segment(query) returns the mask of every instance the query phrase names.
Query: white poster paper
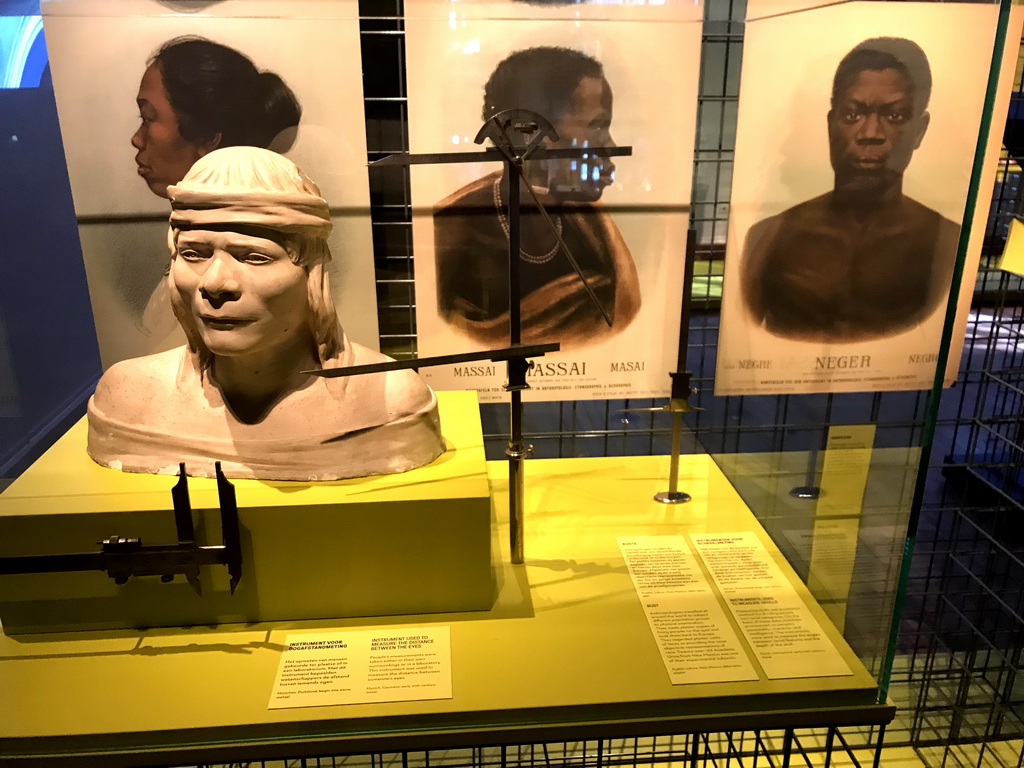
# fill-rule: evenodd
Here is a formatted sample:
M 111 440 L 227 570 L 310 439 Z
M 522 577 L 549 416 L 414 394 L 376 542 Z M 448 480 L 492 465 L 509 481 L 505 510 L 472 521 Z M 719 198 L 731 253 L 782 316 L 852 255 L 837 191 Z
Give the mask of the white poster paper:
M 650 625 L 672 683 L 677 684 L 757 680 L 758 676 L 718 600 L 683 536 L 640 536 L 619 538 L 618 543 Z
M 702 11 L 700 2 L 667 2 L 661 5 L 543 5 L 526 3 L 420 3 L 407 5 L 406 32 L 410 149 L 418 153 L 479 151 L 473 139 L 484 122 L 485 109 L 529 108 L 551 120 L 560 136 L 559 147 L 632 145 L 632 157 L 527 162 L 527 175 L 614 324 L 607 327 L 538 211 L 524 213 L 522 251 L 523 343 L 560 342 L 563 351 L 539 359 L 527 377 L 532 386 L 524 400 L 593 399 L 668 395 L 668 372 L 675 369 L 696 118 Z M 411 170 L 419 355 L 437 355 L 507 346 L 509 337 L 507 184 L 504 188 L 500 163 L 412 166 Z M 503 363 L 425 368 L 422 374 L 435 389 L 479 389 L 483 402 L 502 400 Z
M 365 630 L 289 635 L 286 639 L 268 709 L 452 698 L 450 638 L 450 627 L 425 627 L 379 630 Z
M 998 11 L 994 4 L 847 2 L 775 16 L 777 0 L 750 1 L 745 35 L 720 338 L 715 391 L 718 395 L 923 389 L 932 385 L 981 116 Z M 945 383 L 955 378 L 988 211 L 986 191 L 993 188 L 1002 127 L 990 135 Z M 1018 7 L 1012 16 L 993 125 L 1001 126 L 1005 118 L 1023 15 Z
M 161 194 L 172 174 L 180 177 L 175 152 L 207 151 L 222 146 L 270 141 L 270 147 L 293 159 L 319 186 L 333 213 L 331 288 L 346 333 L 355 341 L 377 349 L 378 338 L 371 237 L 357 3 L 353 0 L 279 2 L 255 0 L 230 0 L 196 7 L 156 0 L 52 0 L 43 4 L 44 24 L 57 105 L 103 365 L 168 348 L 184 342 L 165 295 L 164 273 L 169 261 L 167 235 L 168 201 Z M 166 45 L 176 57 L 165 76 L 179 78 L 181 94 L 211 93 L 201 106 L 173 106 L 170 128 L 136 103 L 147 85 L 161 97 L 168 97 L 163 79 L 144 81 L 151 59 Z M 238 134 L 239 128 L 209 105 L 234 96 L 261 91 L 273 92 L 275 107 L 240 122 L 249 125 L 284 126 L 273 139 Z M 172 43 L 183 37 L 201 37 L 213 44 L 199 56 Z M 200 79 L 183 59 L 216 72 L 220 86 Z M 194 119 L 190 141 L 180 134 L 190 110 L 207 117 Z M 296 126 L 291 100 L 273 80 L 274 75 L 290 92 L 301 113 Z M 201 124 L 216 132 L 208 141 Z M 227 112 L 237 116 L 242 108 L 234 104 Z M 162 145 L 158 130 L 170 130 Z
M 690 536 L 693 544 L 723 596 L 762 668 L 770 679 L 851 675 L 851 670 L 756 535 L 750 531 L 732 534 L 703 534 Z

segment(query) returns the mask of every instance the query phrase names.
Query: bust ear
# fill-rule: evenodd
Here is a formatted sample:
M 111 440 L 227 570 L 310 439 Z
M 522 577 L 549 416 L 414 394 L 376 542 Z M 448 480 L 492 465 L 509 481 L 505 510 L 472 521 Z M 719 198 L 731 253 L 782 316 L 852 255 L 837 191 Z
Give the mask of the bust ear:
M 212 139 L 199 146 L 198 150 L 200 158 L 201 157 L 218 148 L 219 148 L 222 140 L 222 134 L 219 132 L 214 135 Z
M 925 111 L 917 118 L 917 125 L 913 148 L 915 150 L 919 148 L 930 122 L 930 116 L 929 112 Z

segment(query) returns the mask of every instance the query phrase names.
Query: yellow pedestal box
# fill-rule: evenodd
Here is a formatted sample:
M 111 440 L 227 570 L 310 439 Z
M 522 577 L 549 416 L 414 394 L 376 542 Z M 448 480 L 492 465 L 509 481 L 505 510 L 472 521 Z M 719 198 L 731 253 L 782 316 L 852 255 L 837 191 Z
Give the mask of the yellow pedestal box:
M 218 565 L 201 568 L 202 597 L 180 575 L 169 584 L 156 577 L 133 578 L 120 587 L 102 571 L 0 575 L 0 616 L 5 634 L 86 629 L 169 626 L 487 610 L 496 598 L 492 557 L 492 518 L 481 427 L 475 392 L 438 393 L 446 452 L 430 465 L 404 474 L 317 483 L 236 480 L 243 558 L 241 582 L 231 596 L 226 567 Z M 170 492 L 175 477 L 124 473 L 96 465 L 85 453 L 87 426 L 83 418 L 0 496 L 0 557 L 99 551 L 99 542 L 111 536 L 140 537 L 144 545 L 177 543 Z M 216 483 L 212 479 L 188 478 L 198 545 L 221 544 Z

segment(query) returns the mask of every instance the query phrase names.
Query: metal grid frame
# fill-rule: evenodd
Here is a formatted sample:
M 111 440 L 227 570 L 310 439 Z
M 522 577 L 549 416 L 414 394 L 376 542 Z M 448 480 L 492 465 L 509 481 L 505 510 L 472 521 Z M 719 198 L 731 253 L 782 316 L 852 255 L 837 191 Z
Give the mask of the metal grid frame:
M 944 393 L 904 616 L 895 684 L 905 686 L 917 708 L 906 738 L 916 745 L 945 745 L 942 761 L 953 758 L 954 745 L 1024 736 L 1024 685 L 1021 681 L 1020 647 L 1024 644 L 1024 535 L 1017 531 L 1023 506 L 1016 491 L 1024 484 L 1024 374 L 1021 281 L 995 269 L 1010 217 L 1021 210 L 1021 180 L 1004 157 L 1004 172 L 996 188 L 976 294 L 977 311 L 969 328 L 958 385 Z M 710 394 L 717 350 L 717 315 L 728 218 L 746 0 L 706 1 L 691 220 L 698 236 L 698 280 L 688 346 L 700 413 L 688 418 L 688 449 L 718 453 L 809 451 L 812 457 L 833 421 L 878 424 L 878 446 L 920 445 L 927 409 L 927 392 L 713 398 Z M 523 427 L 541 457 L 667 453 L 671 421 L 663 415 L 623 417 L 620 408 L 651 403 L 647 400 L 528 404 Z M 382 349 L 398 358 L 415 355 L 416 336 L 408 170 L 396 168 L 370 170 L 373 230 Z M 402 0 L 360 0 L 369 158 L 407 149 Z M 505 443 L 505 409 L 499 405 L 482 408 L 489 457 L 499 458 Z M 995 764 L 983 746 L 978 752 L 977 766 Z
M 1019 522 L 1024 511 L 1020 472 L 1024 466 L 1024 390 L 1024 347 L 1022 343 L 1022 280 L 997 268 L 1004 245 L 1008 217 L 1021 212 L 1020 169 L 1004 152 L 989 219 L 982 259 L 957 387 L 945 391 L 940 407 L 935 455 L 928 469 L 930 493 L 924 499 L 902 626 L 901 645 L 907 654 L 903 682 L 913 691 L 917 704 L 909 738 L 920 747 L 933 746 L 934 764 L 966 766 L 1024 765 L 1024 749 L 1017 752 L 1015 761 L 995 756 L 995 743 L 1024 736 L 1024 536 Z
M 605 768 L 654 766 L 674 763 L 692 768 L 828 768 L 841 765 L 845 768 L 866 768 L 880 765 L 881 736 L 868 744 L 835 728 L 696 733 L 650 737 L 617 738 L 457 749 L 439 749 L 337 756 L 309 757 L 222 764 L 204 764 L 195 768 Z

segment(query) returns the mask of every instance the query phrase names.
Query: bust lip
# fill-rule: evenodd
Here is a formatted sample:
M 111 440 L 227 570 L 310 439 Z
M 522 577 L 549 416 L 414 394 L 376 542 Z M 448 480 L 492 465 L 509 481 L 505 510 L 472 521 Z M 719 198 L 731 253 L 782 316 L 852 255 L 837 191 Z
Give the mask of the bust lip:
M 223 316 L 216 316 L 204 314 L 199 314 L 200 320 L 206 325 L 215 329 L 230 329 L 239 327 L 250 324 L 253 321 L 243 318 Z

